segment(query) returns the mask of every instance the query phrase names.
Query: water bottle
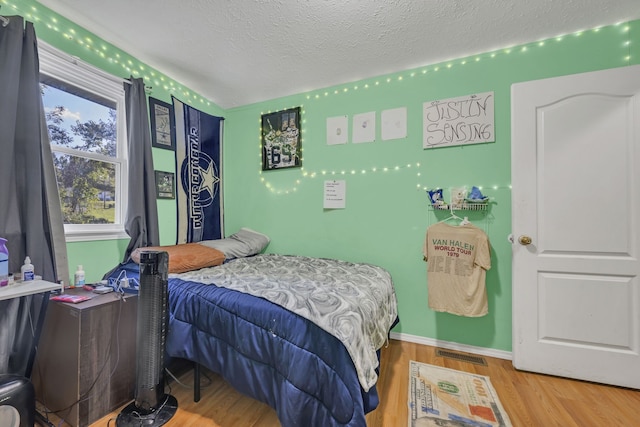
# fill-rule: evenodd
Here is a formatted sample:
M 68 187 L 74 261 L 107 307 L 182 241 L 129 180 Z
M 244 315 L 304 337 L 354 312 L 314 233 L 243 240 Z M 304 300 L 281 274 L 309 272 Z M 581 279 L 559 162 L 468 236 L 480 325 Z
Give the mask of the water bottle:
M 84 286 L 85 282 L 85 273 L 82 265 L 78 265 L 77 269 L 74 275 L 74 280 L 72 288 L 73 287 L 80 287 Z
M 7 240 L 3 238 L 0 238 L 0 287 L 8 285 L 9 279 L 9 253 L 6 244 Z

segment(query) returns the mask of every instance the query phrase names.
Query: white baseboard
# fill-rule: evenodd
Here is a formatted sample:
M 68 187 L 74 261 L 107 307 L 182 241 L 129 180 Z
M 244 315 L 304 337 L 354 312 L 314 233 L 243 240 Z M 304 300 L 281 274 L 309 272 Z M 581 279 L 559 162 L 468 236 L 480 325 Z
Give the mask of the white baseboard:
M 403 333 L 391 332 L 389 338 L 404 341 L 425 345 L 449 349 L 491 357 L 509 360 L 512 360 L 512 352 L 468 345 L 445 341 L 436 339 L 417 336 Z

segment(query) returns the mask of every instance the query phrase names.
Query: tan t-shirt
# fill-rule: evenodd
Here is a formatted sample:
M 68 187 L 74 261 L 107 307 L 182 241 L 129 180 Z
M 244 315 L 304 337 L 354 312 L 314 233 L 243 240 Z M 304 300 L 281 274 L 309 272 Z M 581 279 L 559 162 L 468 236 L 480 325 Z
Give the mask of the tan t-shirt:
M 486 271 L 491 268 L 490 247 L 488 238 L 485 232 L 472 224 L 458 226 L 445 223 L 437 223 L 427 229 L 423 251 L 425 260 L 428 264 L 427 274 L 428 296 L 428 304 L 431 309 L 469 317 L 478 317 L 488 314 L 488 309 L 485 281 Z

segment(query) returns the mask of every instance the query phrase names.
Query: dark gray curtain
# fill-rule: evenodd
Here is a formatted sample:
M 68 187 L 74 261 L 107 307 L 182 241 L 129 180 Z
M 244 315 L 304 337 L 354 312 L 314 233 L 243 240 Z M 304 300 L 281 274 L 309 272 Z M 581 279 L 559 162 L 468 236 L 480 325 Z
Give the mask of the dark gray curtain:
M 131 239 L 124 255 L 123 264 L 128 261 L 133 250 L 140 247 L 153 246 L 159 245 L 159 229 L 154 171 L 149 123 L 149 117 L 144 83 L 142 78 L 131 78 L 129 83 L 124 84 L 125 89 L 128 147 L 129 177 L 128 205 L 125 225 L 125 229 Z
M 53 162 L 39 86 L 39 66 L 36 35 L 32 23 L 26 22 L 20 16 L 10 16 L 8 26 L 0 25 L 0 235 L 8 240 L 10 272 L 19 272 L 26 255 L 30 255 L 36 274 L 49 281 L 69 280 L 66 246 Z M 24 297 L 19 299 L 0 301 L 0 372 L 21 373 L 27 361 L 24 351 L 31 346 L 31 314 L 34 310 L 32 297 Z

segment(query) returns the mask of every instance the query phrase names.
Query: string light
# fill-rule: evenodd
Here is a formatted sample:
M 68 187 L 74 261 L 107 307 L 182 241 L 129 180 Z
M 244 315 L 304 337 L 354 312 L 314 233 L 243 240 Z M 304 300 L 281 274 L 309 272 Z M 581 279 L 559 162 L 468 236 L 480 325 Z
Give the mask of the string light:
M 557 42 L 562 42 L 570 35 L 577 37 L 583 36 L 590 31 L 594 33 L 600 33 L 604 27 L 599 26 L 590 30 L 581 30 L 573 33 L 560 35 L 546 40 L 542 40 L 518 46 L 511 46 L 480 54 L 472 55 L 465 58 L 461 58 L 456 62 L 446 61 L 441 63 L 423 67 L 420 70 L 414 69 L 379 78 L 384 78 L 384 82 L 388 83 L 397 82 L 402 82 L 405 77 L 414 77 L 418 75 L 430 75 L 429 71 L 438 72 L 441 68 L 452 69 L 456 66 L 463 65 L 467 65 L 470 61 L 479 62 L 484 58 L 495 59 L 502 55 L 511 55 L 517 52 L 524 54 L 532 51 L 536 47 L 540 48 L 545 46 L 549 40 L 554 40 Z M 630 33 L 630 25 L 627 23 L 616 23 L 608 27 L 617 27 L 622 26 L 622 33 Z M 380 79 L 369 83 L 364 83 L 363 87 L 367 89 L 374 86 L 381 86 Z M 333 94 L 338 95 L 347 92 L 347 88 L 334 88 Z M 631 59 L 631 55 L 626 51 L 623 59 L 628 63 Z M 315 97 L 311 94 L 307 94 L 307 100 Z M 325 97 L 331 93 L 323 89 Z M 630 41 L 626 40 L 624 45 L 629 47 Z M 320 98 L 316 94 L 315 99 Z
M 312 171 L 308 171 L 301 168 L 301 174 L 302 178 L 313 179 L 317 177 L 323 177 L 329 175 L 340 175 L 344 176 L 349 175 L 356 177 L 358 176 L 369 175 L 382 172 L 385 173 L 390 171 L 399 172 L 420 167 L 420 163 L 409 163 L 403 166 L 399 165 L 391 167 L 386 166 L 382 168 L 375 167 L 371 167 L 367 169 L 333 170 L 322 169 L 319 173 Z M 290 188 L 282 189 L 278 189 L 263 176 L 261 171 L 259 170 L 260 180 L 268 190 L 276 194 L 288 194 L 293 191 L 296 191 L 298 187 L 302 184 L 302 180 L 297 177 Z M 423 187 L 420 183 L 418 185 L 419 190 Z M 420 171 L 415 175 L 421 176 Z
M 49 30 L 60 33 L 65 40 L 70 43 L 75 43 L 96 55 L 100 61 L 106 61 L 106 64 L 116 64 L 131 73 L 137 75 L 147 71 L 147 66 L 136 59 L 127 55 L 124 60 L 120 54 L 118 49 L 101 43 L 100 47 L 94 47 L 95 42 L 89 33 L 80 27 L 70 22 L 63 23 L 53 12 L 41 12 L 37 7 L 33 6 L 23 9 L 16 4 L 5 0 L 0 0 L 0 3 L 6 5 L 16 11 L 17 14 L 21 14 L 42 25 Z M 161 82 L 170 84 L 163 84 L 156 81 L 155 85 L 173 93 L 182 93 L 190 100 L 211 106 L 211 102 L 198 95 L 192 93 L 183 86 L 161 73 L 150 70 L 151 77 L 159 76 Z M 387 76 L 386 83 L 402 82 L 405 76 L 415 77 L 419 75 L 428 76 L 430 71 L 437 71 L 443 66 L 450 70 L 457 65 L 451 62 L 437 64 L 423 67 L 419 70 L 408 70 L 393 77 Z M 459 59 L 459 65 L 465 65 L 472 59 L 477 62 L 484 58 L 494 59 L 503 54 L 511 54 L 514 47 L 510 47 Z M 349 87 L 343 87 L 332 92 L 326 89 L 316 93 L 310 93 L 306 95 L 306 99 L 318 99 L 329 96 L 333 93 L 335 95 L 345 94 L 349 92 Z M 544 47 L 547 41 L 539 41 L 534 43 L 520 46 L 519 52 L 524 53 L 531 51 L 533 46 Z M 631 28 L 628 22 L 619 22 L 611 26 L 620 27 L 623 34 L 628 37 Z M 589 30 L 583 30 L 572 33 L 576 38 L 590 31 L 599 34 L 604 27 L 600 26 Z M 374 86 L 380 86 L 380 80 L 373 82 L 365 83 L 361 86 L 367 90 Z M 631 54 L 627 50 L 622 57 L 624 61 L 630 63 L 631 59 Z M 565 34 L 552 38 L 557 42 L 562 42 L 569 34 Z M 630 41 L 623 42 L 625 47 L 630 47 Z M 358 90 L 358 86 L 352 86 L 354 90 Z M 60 27 L 65 24 L 65 28 Z
M 119 49 L 94 40 L 93 35 L 70 21 L 65 23 L 49 10 L 41 12 L 34 5 L 24 9 L 6 0 L 0 0 L 0 3 L 15 10 L 16 14 L 21 15 L 51 31 L 58 33 L 69 43 L 74 43 L 95 55 L 100 61 L 110 65 L 118 65 L 129 73 L 138 76 L 147 72 L 148 66 L 128 54 L 121 55 Z M 156 79 L 155 86 L 161 87 L 171 93 L 185 93 L 188 99 L 208 106 L 212 105 L 210 101 L 196 94 L 192 94 L 183 86 L 159 72 L 150 70 L 151 77 L 159 76 L 160 81 L 170 83 L 163 86 Z M 151 78 L 144 76 L 145 81 L 151 82 Z M 99 42 L 99 47 L 95 46 Z
M 318 176 L 325 177 L 328 175 L 335 176 L 337 175 L 342 176 L 350 175 L 354 177 L 382 173 L 387 173 L 391 171 L 398 172 L 403 172 L 410 171 L 415 168 L 420 168 L 421 163 L 408 163 L 391 167 L 385 166 L 381 168 L 374 166 L 367 168 L 344 170 L 330 170 L 326 168 L 321 168 L 319 172 L 313 171 L 309 171 L 302 167 L 299 169 L 300 173 L 300 177 L 296 177 L 292 185 L 288 188 L 277 188 L 265 178 L 261 169 L 258 173 L 260 182 L 264 185 L 267 190 L 276 195 L 287 195 L 297 191 L 304 181 L 299 178 L 308 179 L 314 179 Z M 257 154 L 260 159 L 259 166 L 262 167 L 262 157 L 261 146 L 262 130 L 260 126 L 258 129 L 260 141 L 260 150 Z M 262 115 L 285 110 L 289 108 L 295 108 L 295 105 L 290 107 L 284 107 L 260 113 Z M 415 186 L 418 190 L 425 191 L 432 187 L 419 183 Z M 304 106 L 301 105 L 301 122 L 306 122 Z M 507 188 L 511 190 L 511 184 L 508 187 L 496 185 L 490 186 L 495 190 Z M 421 177 L 421 173 L 419 170 L 415 173 L 417 178 Z M 483 186 L 477 186 L 482 190 Z
M 478 189 L 482 191 L 488 188 L 492 190 L 512 190 L 512 184 L 506 185 L 492 185 L 488 186 L 480 185 L 475 185 Z M 426 191 L 438 189 L 443 189 L 443 186 L 431 186 L 420 184 L 417 184 L 417 189 L 420 191 Z M 458 187 L 454 185 L 447 188 Z M 467 185 L 466 187 L 471 187 L 471 185 Z
M 398 165 L 393 167 L 386 167 L 381 168 L 375 167 L 358 171 L 354 169 L 350 170 L 330 170 L 323 169 L 319 173 L 302 170 L 301 173 L 302 178 L 313 179 L 318 176 L 322 177 L 340 175 L 344 176 L 349 175 L 354 177 L 379 173 L 386 173 L 390 171 L 399 172 L 406 172 L 413 168 L 420 168 L 420 163 L 409 163 L 403 166 Z M 282 195 L 297 191 L 304 181 L 300 178 L 296 178 L 292 186 L 288 188 L 277 188 L 262 175 L 262 171 L 259 172 L 260 180 L 269 191 L 275 194 Z M 476 185 L 481 191 L 485 189 L 490 189 L 494 191 L 501 190 L 512 190 L 512 184 L 503 185 L 494 184 L 490 185 Z M 442 186 L 432 185 L 426 185 L 422 183 L 417 183 L 415 188 L 419 191 L 427 191 L 431 189 L 442 188 Z M 421 177 L 421 172 L 417 172 L 416 177 Z

